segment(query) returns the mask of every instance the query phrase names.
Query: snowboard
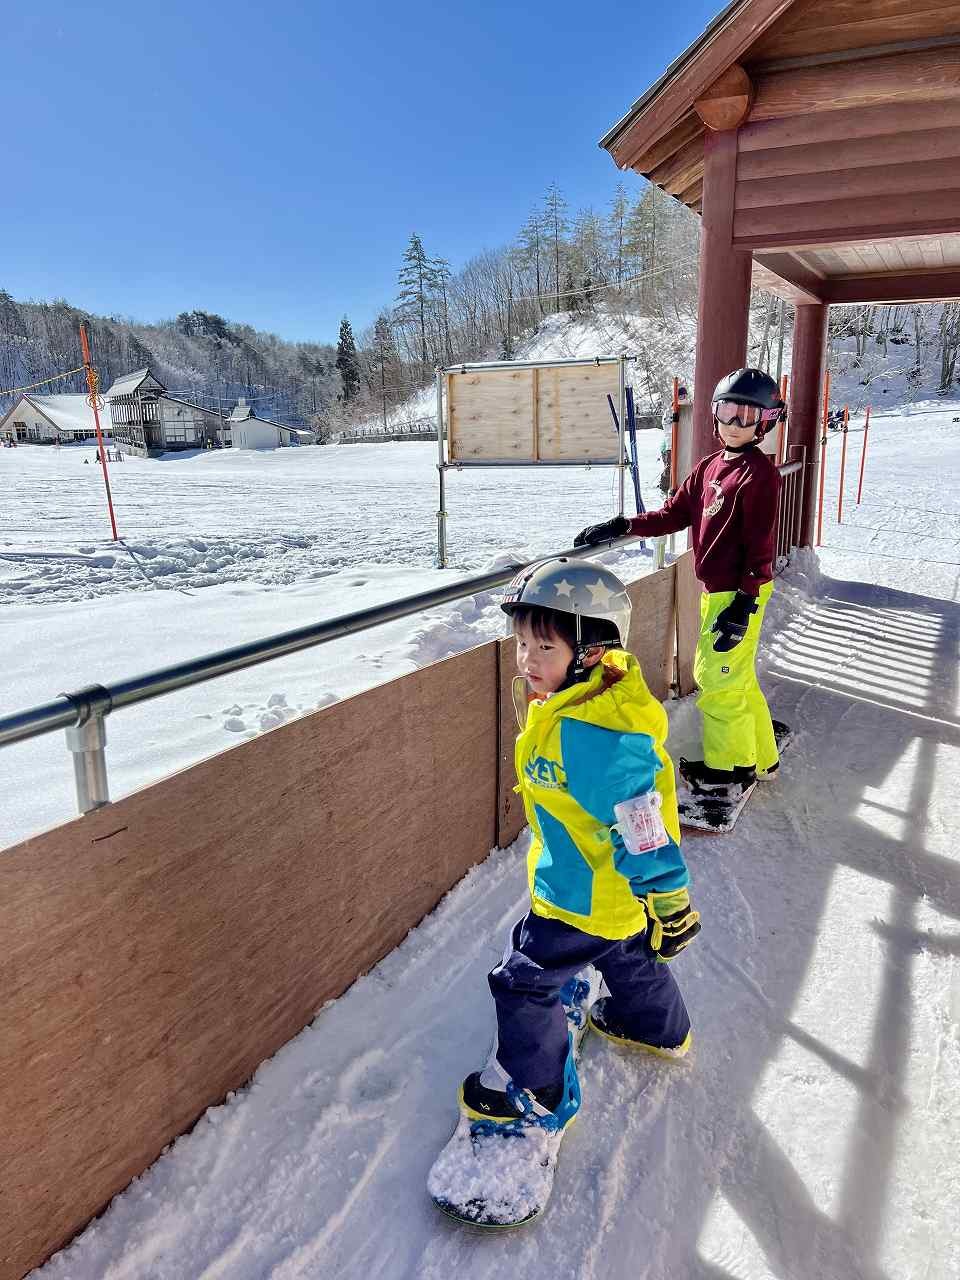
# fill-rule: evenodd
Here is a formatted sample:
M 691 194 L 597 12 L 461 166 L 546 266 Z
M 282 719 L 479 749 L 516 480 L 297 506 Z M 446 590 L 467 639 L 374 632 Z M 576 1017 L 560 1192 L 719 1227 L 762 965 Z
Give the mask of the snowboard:
M 462 1224 L 484 1230 L 508 1229 L 528 1223 L 544 1211 L 550 1196 L 565 1129 L 553 1130 L 522 1119 L 506 1125 L 477 1119 L 461 1112 L 455 1131 L 435 1161 L 427 1178 L 427 1190 L 435 1205 L 449 1217 Z M 575 1062 L 579 1057 L 579 1048 L 588 1028 L 589 1008 L 600 992 L 601 976 L 591 968 L 571 979 L 561 992 Z
M 758 784 L 756 781 L 744 789 L 736 796 L 728 797 L 692 792 L 682 778 L 678 778 L 677 796 L 680 826 L 724 835 L 732 830 Z M 793 731 L 784 722 L 774 721 L 774 732 L 778 752 L 781 756 L 793 739 Z

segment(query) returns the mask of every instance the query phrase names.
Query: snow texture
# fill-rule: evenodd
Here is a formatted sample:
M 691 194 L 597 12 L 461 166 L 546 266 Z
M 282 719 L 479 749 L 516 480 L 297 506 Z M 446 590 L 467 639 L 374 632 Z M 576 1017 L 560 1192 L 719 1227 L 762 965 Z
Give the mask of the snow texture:
M 779 581 L 765 620 L 762 677 L 775 713 L 798 731 L 779 778 L 757 790 L 733 833 L 684 840 L 704 932 L 673 964 L 693 1017 L 694 1047 L 683 1062 L 660 1062 L 587 1036 L 582 1062 L 583 1110 L 567 1135 L 551 1203 L 539 1222 L 518 1232 L 477 1234 L 444 1220 L 425 1193 L 427 1172 L 455 1124 L 457 1083 L 481 1065 L 493 1023 L 485 976 L 525 906 L 524 837 L 471 871 L 405 941 L 167 1152 L 40 1273 L 44 1280 L 289 1280 L 293 1277 L 636 1280 L 958 1280 L 960 1076 L 958 629 L 960 406 L 943 404 L 873 421 L 862 506 L 854 505 L 860 437 L 850 436 L 844 523 L 835 522 L 839 438 L 830 437 L 823 549 L 801 555 Z M 104 538 L 97 471 L 66 451 L 0 451 L 6 496 L 3 512 L 5 711 L 42 700 L 63 688 L 134 671 L 428 585 L 435 490 L 430 446 L 407 444 L 127 463 L 116 478 L 121 525 L 131 542 L 172 566 L 165 582 L 191 594 L 135 587 L 137 574 Z M 110 725 L 110 774 L 119 793 L 285 717 L 498 632 L 493 601 L 475 600 L 153 704 Z M 464 569 L 519 550 L 550 552 L 611 505 L 611 472 L 452 476 L 451 538 Z M 68 769 L 61 741 L 50 739 L 4 756 L 3 819 L 7 839 L 70 813 Z M 670 751 L 690 755 L 698 740 L 697 710 L 690 699 L 671 705 Z M 189 551 L 227 561 L 215 571 L 190 562 Z M 650 564 L 633 553 L 625 573 Z M 654 449 L 644 462 L 649 494 Z

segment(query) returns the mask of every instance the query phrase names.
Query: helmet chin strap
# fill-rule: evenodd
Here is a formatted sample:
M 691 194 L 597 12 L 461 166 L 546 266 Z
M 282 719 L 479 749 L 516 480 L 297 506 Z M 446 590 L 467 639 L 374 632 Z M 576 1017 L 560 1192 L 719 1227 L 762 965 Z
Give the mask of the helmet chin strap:
M 585 664 L 585 658 L 590 649 L 598 647 L 598 645 L 584 645 L 582 641 L 581 620 L 580 613 L 575 613 L 576 639 L 574 656 L 569 665 L 563 682 L 557 692 L 567 689 L 588 678 L 589 670 Z
M 754 439 L 742 445 L 735 446 L 726 444 L 722 439 L 719 429 L 719 424 L 715 414 L 714 417 L 714 433 L 716 438 L 723 444 L 725 452 L 738 454 L 743 453 L 757 446 L 763 438 L 762 432 L 755 434 Z

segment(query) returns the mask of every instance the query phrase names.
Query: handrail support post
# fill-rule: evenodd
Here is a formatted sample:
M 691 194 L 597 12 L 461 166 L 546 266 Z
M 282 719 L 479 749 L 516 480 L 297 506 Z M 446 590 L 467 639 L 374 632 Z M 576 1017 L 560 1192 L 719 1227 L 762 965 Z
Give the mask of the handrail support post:
M 89 813 L 110 803 L 105 751 L 106 741 L 105 717 L 109 713 L 112 703 L 108 692 L 102 685 L 92 685 L 74 693 L 62 695 L 77 708 L 77 722 L 65 729 L 67 745 L 73 756 L 74 772 L 78 809 L 81 814 Z

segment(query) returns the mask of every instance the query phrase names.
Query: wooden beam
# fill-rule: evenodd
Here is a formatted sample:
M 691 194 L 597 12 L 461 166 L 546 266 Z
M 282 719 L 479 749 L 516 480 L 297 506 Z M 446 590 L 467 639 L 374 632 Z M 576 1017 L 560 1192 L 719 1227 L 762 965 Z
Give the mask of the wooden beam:
M 834 202 L 840 200 L 866 200 L 909 192 L 913 193 L 932 192 L 960 189 L 960 167 L 955 158 L 847 169 L 837 168 L 814 173 L 766 178 L 751 181 L 738 180 L 736 200 L 738 210 L 774 208 L 779 212 L 788 206 L 819 202 Z M 960 134 L 953 139 L 954 150 L 960 155 Z
M 936 301 L 960 298 L 960 269 L 954 267 L 921 272 L 881 274 L 867 276 L 834 278 L 825 282 L 825 301 L 832 303 L 882 303 Z
M 766 121 L 750 121 L 741 127 L 738 134 L 738 147 L 741 157 L 746 153 L 790 147 L 905 134 L 918 131 L 960 127 L 960 100 L 943 100 L 930 103 L 905 102 L 889 103 L 866 108 L 860 107 Z
M 697 177 L 702 177 L 704 162 L 703 140 L 702 135 L 689 143 L 668 160 L 648 174 L 651 182 L 674 195 L 691 185 Z
M 740 64 L 735 63 L 724 71 L 694 103 L 695 112 L 707 127 L 715 131 L 736 128 L 747 119 L 754 97 L 754 88 L 749 76 Z
M 823 301 L 824 278 L 792 254 L 782 252 L 754 255 L 753 266 L 753 276 L 754 286 L 765 290 L 796 304 L 814 304 Z
M 648 149 L 689 110 L 692 105 L 730 64 L 738 61 L 753 42 L 790 7 L 794 0 L 751 0 L 738 6 L 735 12 L 670 76 L 642 107 L 629 114 L 620 133 L 607 143 L 607 148 L 620 167 L 626 167 L 625 155 Z
M 821 0 L 801 0 L 778 25 L 778 30 L 784 34 L 804 30 L 818 31 L 825 27 L 854 24 L 867 20 L 882 21 L 907 13 L 927 14 L 939 10 L 949 10 L 955 8 L 955 0 L 912 0 L 877 0 L 829 0 L 826 4 Z
M 770 32 L 765 40 L 752 47 L 748 55 L 750 73 L 758 74 L 810 65 L 931 48 L 948 42 L 960 29 L 960 14 L 954 5 L 947 9 L 926 11 L 918 6 L 917 11 L 882 20 L 824 26 L 817 29 L 780 35 Z M 926 34 L 911 40 L 919 30 Z
M 938 128 L 887 136 L 835 141 L 741 153 L 738 160 L 738 181 L 740 185 L 765 179 L 779 179 L 804 174 L 811 175 L 876 166 L 890 166 L 934 160 L 960 158 L 960 129 L 952 128 Z
M 703 175 L 701 174 L 691 185 L 677 194 L 676 198 L 683 204 L 689 207 L 693 207 L 702 201 L 703 185 Z
M 630 154 L 622 167 L 627 167 L 645 175 L 668 159 L 694 138 L 702 138 L 704 130 L 703 123 L 692 109 L 679 123 L 676 127 L 668 132 L 652 147 Z
M 751 122 L 775 118 L 897 102 L 930 102 L 943 99 L 960 100 L 960 49 L 960 45 L 943 49 L 844 63 L 842 69 L 826 66 L 757 76 L 755 100 L 749 118 Z
M 734 214 L 734 242 L 735 247 L 756 249 L 784 246 L 792 247 L 864 240 L 873 241 L 960 231 L 960 191 L 952 190 L 916 192 L 905 191 L 876 202 L 860 199 L 841 199 L 761 209 L 743 209 Z

